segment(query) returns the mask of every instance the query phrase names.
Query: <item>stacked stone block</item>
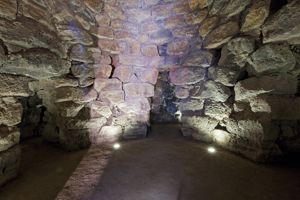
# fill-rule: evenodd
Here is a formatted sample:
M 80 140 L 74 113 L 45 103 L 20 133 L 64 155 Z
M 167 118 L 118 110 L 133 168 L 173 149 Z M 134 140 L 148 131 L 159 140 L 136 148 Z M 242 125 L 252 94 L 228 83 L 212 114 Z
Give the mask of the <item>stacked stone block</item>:
M 181 110 L 181 102 L 178 108 L 182 111 L 183 134 L 205 142 L 214 142 L 223 147 L 256 161 L 266 161 L 271 160 L 286 153 L 292 153 L 299 152 L 299 121 L 298 110 L 299 55 L 297 49 L 299 34 L 292 31 L 298 29 L 300 1 L 291 1 L 270 17 L 270 1 L 213 1 L 189 0 L 190 7 L 199 13 L 203 8 L 209 14 L 203 21 L 199 29 L 199 34 L 202 39 L 202 47 L 194 58 L 200 59 L 202 52 L 211 51 L 215 60 L 203 66 L 200 60 L 184 62 L 192 64 L 185 68 L 180 68 L 170 73 L 170 79 L 173 84 L 188 89 L 191 94 L 182 103 L 190 102 L 196 99 L 203 103 L 198 109 Z M 211 60 L 209 56 L 205 56 L 203 60 Z M 217 52 L 222 52 L 219 57 Z
M 208 142 L 214 142 L 226 148 L 255 160 L 266 160 L 286 152 L 299 152 L 299 72 L 299 5 L 299 0 L 293 0 L 274 13 L 270 8 L 270 0 L 96 0 L 67 0 L 59 1 L 39 0 L 2 0 L 0 4 L 0 168 L 0 185 L 16 175 L 19 159 L 18 143 L 20 135 L 18 126 L 21 122 L 23 106 L 26 114 L 36 106 L 44 106 L 30 123 L 23 118 L 24 125 L 39 123 L 42 127 L 40 133 L 47 141 L 59 143 L 69 151 L 87 147 L 92 143 L 114 142 L 121 136 L 125 138 L 146 137 L 151 112 L 159 115 L 162 107 L 173 116 L 181 117 L 183 135 Z M 21 101 L 26 104 L 34 97 L 38 97 L 42 101 L 27 107 L 21 105 Z M 39 114 L 42 120 L 37 123 Z

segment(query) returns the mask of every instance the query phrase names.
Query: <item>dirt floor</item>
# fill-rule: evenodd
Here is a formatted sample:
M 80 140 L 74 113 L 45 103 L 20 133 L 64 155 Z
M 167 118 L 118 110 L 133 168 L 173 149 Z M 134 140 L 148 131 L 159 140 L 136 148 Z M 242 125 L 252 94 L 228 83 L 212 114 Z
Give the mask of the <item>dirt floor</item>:
M 96 175 L 96 188 L 89 200 L 295 200 L 300 199 L 300 160 L 286 162 L 270 165 L 260 165 L 247 160 L 218 148 L 214 155 L 207 152 L 207 145 L 184 138 L 180 134 L 178 126 L 174 125 L 153 125 L 151 134 L 146 140 L 134 140 L 121 142 L 121 148 L 114 151 L 101 177 Z M 38 140 L 31 140 L 22 144 L 23 154 L 20 176 L 0 190 L 0 200 L 54 200 L 57 195 L 84 155 L 87 155 L 85 150 L 73 153 L 66 153 L 54 147 L 42 143 Z M 94 164 L 98 162 L 83 163 L 90 168 Z
M 259 165 L 220 149 L 214 154 L 207 153 L 207 146 L 181 137 L 179 131 L 178 127 L 171 125 L 157 125 L 153 127 L 153 133 L 150 138 L 143 140 L 128 141 L 123 143 L 121 149 L 115 152 L 111 158 L 107 167 L 91 199 L 89 200 L 228 200 L 293 200 L 300 199 L 300 161 L 289 162 L 273 165 Z
M 63 187 L 65 183 L 71 175 L 86 152 L 85 150 L 69 153 L 51 145 L 43 142 L 40 138 L 36 138 L 25 141 L 21 144 L 22 154 L 20 170 L 19 176 L 0 189 L 0 200 L 54 200 L 58 193 Z

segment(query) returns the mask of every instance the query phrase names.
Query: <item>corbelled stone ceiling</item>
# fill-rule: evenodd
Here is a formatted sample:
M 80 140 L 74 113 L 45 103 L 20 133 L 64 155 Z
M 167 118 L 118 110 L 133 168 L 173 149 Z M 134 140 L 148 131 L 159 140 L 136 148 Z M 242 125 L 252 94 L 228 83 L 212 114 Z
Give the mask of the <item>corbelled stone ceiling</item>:
M 300 63 L 300 0 L 285 1 L 267 0 L 1 0 L 0 5 L 0 179 L 0 186 L 17 175 L 20 158 L 19 141 L 39 134 L 47 141 L 59 144 L 67 150 L 75 150 L 87 147 L 91 144 L 98 144 L 115 141 L 119 138 L 129 139 L 146 137 L 151 122 L 176 122 L 182 124 L 182 132 L 184 136 L 210 143 L 215 143 L 229 150 L 256 161 L 268 161 L 288 153 L 300 152 L 300 95 L 299 85 Z

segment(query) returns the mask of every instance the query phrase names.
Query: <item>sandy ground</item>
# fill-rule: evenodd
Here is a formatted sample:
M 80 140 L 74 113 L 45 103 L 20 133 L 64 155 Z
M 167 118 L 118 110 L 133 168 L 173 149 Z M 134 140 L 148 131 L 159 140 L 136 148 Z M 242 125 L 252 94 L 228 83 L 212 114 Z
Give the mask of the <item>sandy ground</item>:
M 69 153 L 58 148 L 42 142 L 40 138 L 36 138 L 25 141 L 21 144 L 22 154 L 20 172 L 18 177 L 10 182 L 0 189 L 0 200 L 53 200 L 62 188 L 79 163 L 86 152 L 85 150 Z

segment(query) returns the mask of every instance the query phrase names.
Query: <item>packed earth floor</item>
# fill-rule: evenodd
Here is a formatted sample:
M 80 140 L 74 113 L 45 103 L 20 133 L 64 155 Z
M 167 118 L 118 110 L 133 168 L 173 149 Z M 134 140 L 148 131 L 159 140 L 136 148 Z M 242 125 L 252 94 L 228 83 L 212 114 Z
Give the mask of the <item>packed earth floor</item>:
M 162 125 L 153 125 L 152 130 L 148 138 L 144 140 L 125 141 L 121 143 L 121 148 L 112 154 L 97 185 L 94 193 L 86 199 L 93 200 L 199 200 L 235 200 L 271 200 L 281 200 L 300 199 L 300 162 L 294 160 L 284 161 L 276 164 L 268 165 L 258 164 L 242 158 L 220 148 L 216 148 L 216 153 L 212 154 L 207 151 L 208 145 L 193 141 L 182 137 L 177 125 L 166 124 Z M 86 155 L 86 151 L 80 151 L 76 153 L 64 154 L 59 150 L 48 145 L 42 144 L 36 139 L 22 144 L 23 151 L 20 176 L 3 187 L 0 193 L 0 200 L 49 200 L 54 199 L 83 156 Z

